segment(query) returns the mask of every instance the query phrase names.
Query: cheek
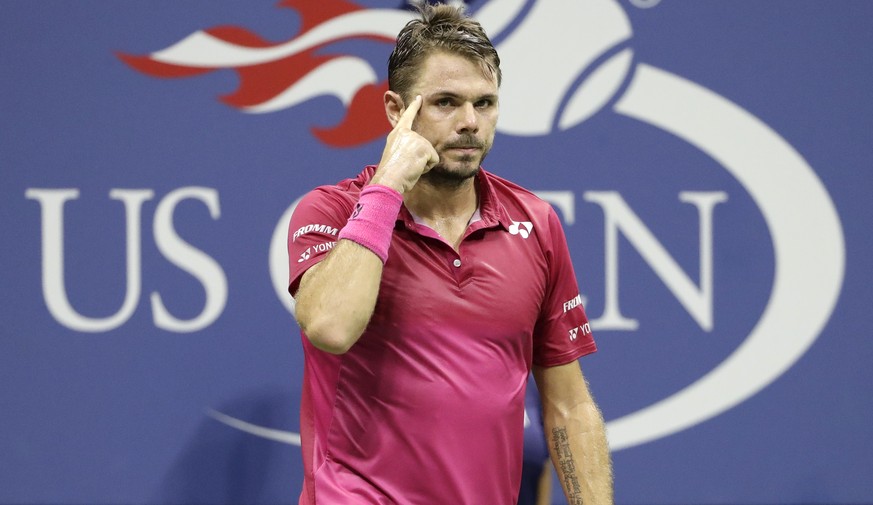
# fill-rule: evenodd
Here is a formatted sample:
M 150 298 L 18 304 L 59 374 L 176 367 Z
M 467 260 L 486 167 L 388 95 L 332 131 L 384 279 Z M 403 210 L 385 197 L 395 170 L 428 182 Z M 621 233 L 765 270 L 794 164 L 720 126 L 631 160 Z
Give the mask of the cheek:
M 420 122 L 415 129 L 417 133 L 425 138 L 435 145 L 451 136 L 453 131 L 448 121 L 434 121 L 430 120 Z
M 489 143 L 494 138 L 496 131 L 497 114 L 493 114 L 495 115 L 484 118 L 480 124 L 480 131 L 489 139 Z
M 480 115 L 479 119 L 480 127 L 483 126 L 493 129 L 495 128 L 498 117 L 497 110 L 489 112 L 486 112 Z

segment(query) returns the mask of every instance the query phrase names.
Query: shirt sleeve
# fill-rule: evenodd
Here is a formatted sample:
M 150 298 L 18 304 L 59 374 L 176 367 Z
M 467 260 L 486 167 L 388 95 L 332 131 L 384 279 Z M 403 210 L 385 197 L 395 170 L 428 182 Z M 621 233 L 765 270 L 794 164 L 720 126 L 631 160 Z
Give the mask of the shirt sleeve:
M 308 269 L 323 259 L 336 244 L 338 233 L 346 223 L 353 209 L 353 203 L 333 188 L 324 187 L 315 189 L 303 197 L 293 212 L 289 225 L 287 244 L 289 263 L 289 281 L 288 290 L 291 295 L 295 295 L 301 278 Z
M 555 366 L 565 364 L 597 350 L 588 319 L 581 301 L 581 297 L 563 229 L 554 209 L 549 208 L 547 242 L 544 246 L 548 264 L 548 283 L 544 303 L 534 331 L 533 363 L 539 366 Z

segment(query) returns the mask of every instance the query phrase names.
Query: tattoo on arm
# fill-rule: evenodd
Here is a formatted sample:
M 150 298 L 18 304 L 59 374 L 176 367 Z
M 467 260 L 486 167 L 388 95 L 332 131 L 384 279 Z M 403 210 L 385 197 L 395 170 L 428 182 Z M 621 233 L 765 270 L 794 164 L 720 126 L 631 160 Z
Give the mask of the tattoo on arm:
M 576 463 L 571 452 L 567 430 L 563 427 L 557 427 L 552 429 L 552 436 L 553 450 L 563 477 L 563 487 L 568 496 L 569 505 L 583 505 L 582 491 L 582 487 L 576 475 Z

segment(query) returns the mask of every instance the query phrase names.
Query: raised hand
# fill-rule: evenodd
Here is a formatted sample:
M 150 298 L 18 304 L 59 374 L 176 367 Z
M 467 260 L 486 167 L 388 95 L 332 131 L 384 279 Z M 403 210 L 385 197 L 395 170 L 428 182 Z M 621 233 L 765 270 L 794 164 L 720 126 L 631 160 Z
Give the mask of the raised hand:
M 423 100 L 419 94 L 403 112 L 393 129 L 388 136 L 379 166 L 371 182 L 388 186 L 403 194 L 414 186 L 422 174 L 426 172 L 439 162 L 439 155 L 428 140 L 412 130 L 413 123 L 421 107 Z

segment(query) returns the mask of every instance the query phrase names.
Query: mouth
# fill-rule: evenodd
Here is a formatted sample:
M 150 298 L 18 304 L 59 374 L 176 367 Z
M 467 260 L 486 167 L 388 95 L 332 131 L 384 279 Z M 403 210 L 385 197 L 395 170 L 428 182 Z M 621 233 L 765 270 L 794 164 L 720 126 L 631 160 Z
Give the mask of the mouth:
M 461 143 L 449 144 L 445 146 L 445 150 L 450 151 L 454 151 L 466 153 L 474 153 L 482 150 L 483 146 L 480 144 L 474 142 L 472 143 Z
M 483 157 L 486 150 L 485 142 L 471 135 L 463 135 L 445 144 L 441 151 L 449 157 L 464 162 L 474 161 Z

